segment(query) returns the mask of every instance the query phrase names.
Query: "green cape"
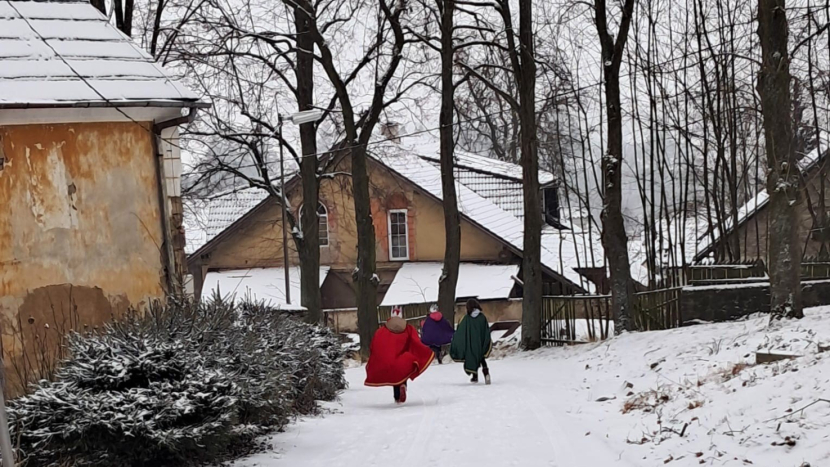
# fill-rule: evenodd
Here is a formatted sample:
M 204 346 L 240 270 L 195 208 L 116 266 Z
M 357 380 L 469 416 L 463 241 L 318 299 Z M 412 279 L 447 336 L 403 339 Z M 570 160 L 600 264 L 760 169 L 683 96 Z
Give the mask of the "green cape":
M 450 351 L 451 358 L 455 361 L 460 362 L 464 362 L 464 367 L 465 371 L 471 374 L 477 373 L 479 365 L 484 358 L 489 357 L 492 346 L 490 330 L 487 319 L 482 312 L 475 319 L 470 315 L 466 315 L 458 326 L 452 340 Z

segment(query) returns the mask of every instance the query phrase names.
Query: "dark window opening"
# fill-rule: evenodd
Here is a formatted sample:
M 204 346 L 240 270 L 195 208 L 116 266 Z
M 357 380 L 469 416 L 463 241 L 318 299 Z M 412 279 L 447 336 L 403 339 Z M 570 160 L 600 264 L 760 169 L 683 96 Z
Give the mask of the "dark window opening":
M 547 188 L 543 188 L 542 193 L 542 204 L 544 220 L 549 225 L 558 228 L 563 228 L 560 217 L 560 207 L 558 195 L 556 187 L 551 187 Z

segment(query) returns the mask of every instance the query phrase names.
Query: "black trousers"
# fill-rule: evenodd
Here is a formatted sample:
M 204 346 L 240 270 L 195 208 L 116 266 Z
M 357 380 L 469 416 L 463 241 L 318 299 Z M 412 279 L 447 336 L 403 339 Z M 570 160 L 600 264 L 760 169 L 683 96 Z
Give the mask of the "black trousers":
M 443 362 L 441 362 L 442 352 L 442 347 L 440 346 L 430 346 L 430 349 L 434 351 L 435 356 L 435 360 L 440 364 Z

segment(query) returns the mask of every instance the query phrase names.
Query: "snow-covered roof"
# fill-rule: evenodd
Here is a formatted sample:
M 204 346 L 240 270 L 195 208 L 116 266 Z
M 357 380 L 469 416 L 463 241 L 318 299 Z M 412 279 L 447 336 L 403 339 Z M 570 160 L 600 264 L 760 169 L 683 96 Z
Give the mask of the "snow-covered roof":
M 604 255 L 598 235 L 591 239 L 586 235 L 570 230 L 559 230 L 546 226 L 542 238 L 542 266 L 589 293 L 595 292 L 595 286 L 577 271 L 581 268 L 600 267 L 604 266 Z M 469 180 L 459 177 L 458 192 L 460 213 L 520 253 L 523 249 L 523 238 L 524 224 L 520 215 L 522 203 L 521 184 L 506 180 L 516 185 L 519 209 L 510 208 L 495 196 L 479 193 L 476 185 L 468 186 Z M 373 159 L 434 197 L 441 201 L 442 195 L 440 168 L 428 157 L 418 154 L 410 148 L 390 144 L 371 154 Z M 266 196 L 261 190 L 242 190 L 212 200 L 210 204 L 205 239 L 209 241 L 262 202 Z M 468 163 L 481 163 L 485 171 L 491 162 L 496 162 L 495 167 L 499 167 L 501 179 L 495 176 L 489 178 L 501 180 L 510 177 L 506 174 L 521 175 L 521 169 L 512 164 L 472 155 L 466 155 L 464 160 Z M 547 174 L 539 180 L 546 184 L 553 180 L 553 175 Z M 189 252 L 196 249 L 188 246 Z
M 174 79 L 147 54 L 110 23 L 105 16 L 88 2 L 45 2 L 0 0 L 0 108 L 18 108 L 64 106 L 174 106 L 201 107 L 206 105 L 189 89 Z
M 288 310 L 299 310 L 304 308 L 300 304 L 300 267 L 289 267 L 290 295 L 292 304 L 286 304 L 284 268 L 274 267 L 276 268 L 256 268 L 216 271 L 210 272 L 206 275 L 202 292 L 202 298 L 210 299 L 217 291 L 222 298 L 232 298 L 236 302 L 250 298 L 257 301 L 262 300 L 273 306 Z M 325 281 L 330 268 L 325 266 L 320 268 L 320 286 Z
M 268 197 L 268 193 L 264 190 L 257 188 L 249 188 L 236 191 L 233 191 L 217 197 L 211 200 L 207 209 L 208 213 L 205 227 L 206 231 L 206 236 L 205 241 L 208 241 L 223 231 L 241 217 L 259 204 Z
M 524 211 L 523 198 L 522 169 L 519 165 L 487 157 L 464 152 L 455 151 L 455 174 L 457 181 L 506 210 L 518 218 L 522 220 Z M 539 171 L 539 183 L 544 186 L 554 182 L 554 175 L 545 171 Z M 440 158 L 433 155 L 421 155 L 421 157 L 440 170 Z
M 524 224 L 522 220 L 459 182 L 457 190 L 459 209 L 462 214 L 518 251 L 523 251 L 523 236 Z M 573 240 L 576 234 L 565 231 L 556 231 L 559 233 L 543 235 L 542 260 L 543 267 L 558 274 L 589 293 L 594 291 L 594 285 L 578 272 L 577 268 L 589 266 L 585 263 L 577 264 L 576 258 L 590 258 L 590 254 L 586 257 L 581 246 Z M 442 199 L 441 175 L 440 170 L 427 160 L 402 149 L 396 150 L 392 148 L 382 155 L 372 154 L 373 158 L 399 175 L 408 180 L 438 199 Z M 601 255 L 594 255 L 597 259 L 596 265 L 603 264 Z M 599 245 L 590 245 L 596 251 Z
M 438 298 L 438 282 L 442 272 L 443 264 L 435 262 L 417 262 L 413 263 L 405 263 L 399 270 L 385 295 L 381 306 L 387 306 L 437 302 Z M 518 275 L 519 265 L 495 265 L 468 263 L 459 263 L 459 277 L 456 289 L 456 297 L 460 299 L 474 297 L 483 300 L 508 298 L 515 282 L 512 277 Z
M 738 218 L 737 227 L 739 227 L 756 214 L 768 204 L 769 199 L 769 195 L 766 189 L 761 189 L 756 195 L 752 197 L 742 206 L 738 210 Z M 701 259 L 711 253 L 712 248 L 716 245 L 722 235 L 726 235 L 733 230 L 733 220 L 730 218 L 724 221 L 723 226 L 715 229 L 714 235 L 705 234 L 701 236 L 697 249 L 698 253 L 696 259 Z M 800 170 L 805 173 L 818 166 L 818 163 L 827 155 L 828 139 L 827 135 L 822 135 L 822 140 L 820 146 L 824 148 L 824 152 L 820 153 L 818 148 L 811 151 L 804 156 L 798 163 Z

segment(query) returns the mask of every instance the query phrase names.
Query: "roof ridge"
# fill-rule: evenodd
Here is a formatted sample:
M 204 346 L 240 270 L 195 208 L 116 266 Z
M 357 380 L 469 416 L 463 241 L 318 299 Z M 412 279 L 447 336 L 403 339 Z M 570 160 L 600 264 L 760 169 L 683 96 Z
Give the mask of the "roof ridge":
M 504 179 L 516 181 L 520 183 L 523 181 L 523 177 L 501 173 L 485 167 L 476 166 L 458 160 L 458 156 L 477 159 L 492 165 L 500 165 L 506 168 L 514 169 L 519 171 L 523 170 L 521 164 L 519 164 L 465 151 L 454 150 L 456 157 L 453 164 L 457 167 L 462 168 L 476 172 Z M 423 159 L 435 162 L 440 162 L 440 156 L 417 154 Z M 543 174 L 555 180 L 554 174 L 545 170 L 539 169 L 539 175 Z

